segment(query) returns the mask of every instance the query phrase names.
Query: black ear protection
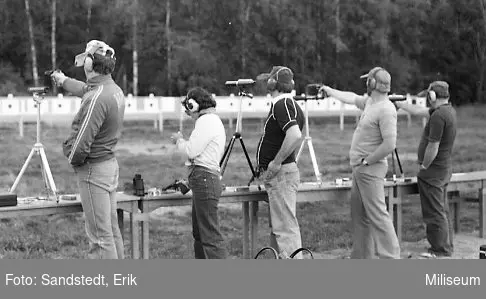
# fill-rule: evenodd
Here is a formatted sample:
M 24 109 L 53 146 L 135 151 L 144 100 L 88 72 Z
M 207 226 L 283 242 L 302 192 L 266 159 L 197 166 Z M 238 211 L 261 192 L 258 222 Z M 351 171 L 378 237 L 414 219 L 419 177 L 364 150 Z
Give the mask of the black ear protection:
M 186 97 L 182 103 L 186 110 L 190 111 L 190 112 L 194 113 L 199 111 L 199 104 L 192 98 L 188 98 Z
M 286 67 L 282 67 L 271 77 L 267 80 L 267 89 L 272 90 L 270 91 L 276 90 L 278 81 L 278 73 L 283 70 L 286 69 L 290 71 L 291 71 L 290 69 Z M 294 85 L 294 80 L 292 80 L 292 85 Z

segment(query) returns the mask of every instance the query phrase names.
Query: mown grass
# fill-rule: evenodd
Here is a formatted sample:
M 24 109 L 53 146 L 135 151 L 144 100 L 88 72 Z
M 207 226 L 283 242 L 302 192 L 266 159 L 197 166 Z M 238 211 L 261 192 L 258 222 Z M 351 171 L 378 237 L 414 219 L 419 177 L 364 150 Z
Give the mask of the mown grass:
M 84 221 L 82 213 L 77 214 L 46 216 L 0 220 L 0 257 L 26 259 L 85 258 L 88 243 L 84 230 Z M 130 122 L 126 125 L 118 152 L 120 167 L 120 190 L 125 183 L 130 183 L 135 173 L 141 173 L 147 187 L 163 187 L 178 178 L 185 177 L 184 160 L 179 154 L 173 152 L 168 136 L 179 128 L 177 122 L 166 122 L 163 133 L 156 132 L 149 123 Z M 349 206 L 347 201 L 339 200 L 331 202 L 302 203 L 297 206 L 304 245 L 317 252 L 350 247 Z M 340 131 L 337 119 L 311 119 L 311 132 L 319 166 L 324 179 L 332 180 L 338 177 L 350 177 L 351 170 L 348 164 L 348 152 L 355 122 L 353 117 L 346 119 L 344 131 Z M 182 208 L 159 214 L 151 223 L 151 258 L 193 258 L 190 214 L 189 209 Z M 484 121 L 486 114 L 486 105 L 458 108 L 459 129 L 454 154 L 454 172 L 466 172 L 486 169 L 484 161 L 486 155 Z M 3 124 L 0 128 L 1 153 L 0 188 L 6 192 L 12 183 L 35 142 L 35 124 L 26 125 L 24 138 L 18 138 L 18 128 L 13 124 Z M 66 127 L 51 127 L 44 125 L 42 133 L 42 138 L 57 187 L 63 193 L 76 193 L 77 188 L 72 171 L 62 154 L 61 143 L 70 130 Z M 415 154 L 422 130 L 421 119 L 412 119 L 412 127 L 407 127 L 406 118 L 399 118 L 399 138 L 397 148 L 405 174 L 410 177 L 416 175 Z M 232 256 L 242 257 L 242 217 L 239 205 L 221 205 L 220 210 L 222 231 L 227 241 L 227 246 Z M 252 176 L 240 145 L 236 142 L 224 176 L 224 185 L 245 185 Z M 406 198 L 403 217 L 404 225 L 404 241 L 416 241 L 422 239 L 424 234 L 418 197 Z M 41 178 L 38 160 L 34 158 L 19 185 L 17 192 L 19 196 L 44 196 L 45 190 Z M 243 139 L 253 162 L 262 124 L 261 120 L 244 120 Z M 464 231 L 471 232 L 478 229 L 478 203 L 469 201 L 464 210 L 461 221 Z M 262 203 L 259 210 L 259 222 L 258 247 L 266 246 L 268 239 L 267 205 Z M 315 180 L 307 148 L 299 164 L 303 181 Z M 191 122 L 187 122 L 183 131 L 187 137 L 190 131 Z M 227 126 L 228 141 L 234 131 Z M 474 190 L 464 190 L 467 195 L 475 196 Z M 130 254 L 128 237 L 126 241 L 127 254 Z M 390 175 L 393 170 L 390 159 Z

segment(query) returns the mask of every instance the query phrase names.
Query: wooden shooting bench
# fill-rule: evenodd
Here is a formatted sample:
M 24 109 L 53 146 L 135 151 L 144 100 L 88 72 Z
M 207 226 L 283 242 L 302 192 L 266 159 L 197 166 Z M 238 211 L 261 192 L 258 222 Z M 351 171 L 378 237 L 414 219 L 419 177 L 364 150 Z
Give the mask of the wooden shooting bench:
M 235 203 L 241 203 L 243 218 L 243 258 L 252 258 L 255 253 L 256 238 L 258 231 L 258 201 L 269 201 L 266 192 L 261 185 L 261 190 L 256 186 L 250 186 L 247 191 L 234 187 L 226 188 L 220 199 L 220 204 Z M 465 185 L 472 186 L 478 190 L 479 208 L 478 214 L 480 225 L 479 237 L 483 238 L 486 231 L 486 215 L 485 204 L 486 198 L 484 194 L 486 185 L 486 171 L 466 173 L 457 173 L 453 175 L 447 191 L 450 200 L 454 207 L 453 212 L 456 231 L 459 230 L 459 218 L 462 199 L 458 196 L 460 188 Z M 134 222 L 141 222 L 141 235 L 142 259 L 148 259 L 150 250 L 149 221 L 151 212 L 162 207 L 185 206 L 191 205 L 191 199 L 190 194 L 171 193 L 157 196 L 140 197 L 139 211 L 131 217 Z M 385 181 L 385 194 L 389 210 L 400 242 L 402 238 L 402 203 L 404 197 L 418 193 L 416 178 L 410 178 L 409 180 Z M 333 182 L 323 182 L 321 183 L 304 183 L 300 185 L 298 195 L 298 202 L 308 202 L 350 199 L 351 181 L 339 185 Z M 138 237 L 138 230 L 132 228 L 132 237 L 135 241 L 132 254 L 134 258 L 140 258 L 139 245 L 136 241 Z
M 17 206 L 0 207 L 0 219 L 36 216 L 43 216 L 61 214 L 82 212 L 83 210 L 80 200 L 61 200 L 58 202 L 51 200 L 25 199 L 19 198 Z M 123 212 L 127 212 L 133 215 L 137 213 L 139 208 L 140 198 L 135 196 L 127 195 L 120 193 L 117 199 L 118 215 L 122 215 L 121 222 L 119 218 L 119 224 L 122 229 L 123 227 Z M 130 228 L 131 246 L 134 247 L 134 244 L 138 244 L 138 235 L 131 232 L 138 231 L 138 222 L 134 221 L 130 216 Z
M 241 203 L 242 207 L 243 225 L 243 258 L 251 258 L 255 251 L 256 238 L 258 230 L 258 219 L 257 214 L 259 201 L 269 201 L 265 190 L 259 190 L 259 186 L 254 185 L 249 187 L 228 187 L 223 192 L 220 198 L 219 204 Z M 157 196 L 148 196 L 140 198 L 140 211 L 131 216 L 133 220 L 141 222 L 141 236 L 142 258 L 149 259 L 150 240 L 149 231 L 150 213 L 155 210 L 162 207 L 187 206 L 191 205 L 192 201 L 190 193 L 183 195 L 179 193 L 170 193 Z M 336 186 L 335 184 L 327 183 L 320 184 L 316 183 L 305 183 L 300 186 L 298 197 L 298 201 L 319 201 L 340 198 L 344 200 L 349 196 L 350 185 Z M 140 258 L 139 244 L 135 242 L 133 249 L 133 258 Z M 138 237 L 138 230 L 131 229 L 135 241 Z M 123 218 L 118 220 L 123 223 Z
M 117 194 L 118 207 L 118 217 L 120 228 L 124 232 L 124 212 L 128 212 L 130 216 L 130 236 L 133 259 L 149 258 L 150 245 L 149 240 L 149 230 L 150 212 L 162 207 L 185 206 L 191 205 L 191 199 L 190 194 L 171 193 L 158 196 L 152 196 L 138 197 L 121 193 Z M 258 201 L 268 201 L 267 193 L 262 186 L 260 191 L 257 185 L 247 188 L 228 187 L 223 193 L 220 200 L 220 204 L 235 203 L 241 203 L 243 218 L 243 258 L 252 258 L 255 253 L 256 238 L 258 231 Z M 462 200 L 459 195 L 459 190 L 466 185 L 468 189 L 473 188 L 478 191 L 479 208 L 478 212 L 479 220 L 479 237 L 484 238 L 486 230 L 486 198 L 485 194 L 486 180 L 486 170 L 476 172 L 453 174 L 447 193 L 453 207 L 455 229 L 459 230 L 459 217 Z M 58 203 L 54 201 L 39 200 L 30 202 L 19 199 L 18 206 L 0 207 L 0 218 L 10 218 L 82 212 L 81 201 L 62 200 Z M 405 181 L 399 179 L 395 182 L 389 181 L 385 182 L 385 193 L 390 212 L 390 216 L 393 220 L 398 238 L 402 240 L 402 204 L 404 196 L 419 194 L 415 177 Z M 298 202 L 309 202 L 335 200 L 350 200 L 351 181 L 339 185 L 333 182 L 324 182 L 322 183 L 304 183 L 300 185 L 298 195 Z

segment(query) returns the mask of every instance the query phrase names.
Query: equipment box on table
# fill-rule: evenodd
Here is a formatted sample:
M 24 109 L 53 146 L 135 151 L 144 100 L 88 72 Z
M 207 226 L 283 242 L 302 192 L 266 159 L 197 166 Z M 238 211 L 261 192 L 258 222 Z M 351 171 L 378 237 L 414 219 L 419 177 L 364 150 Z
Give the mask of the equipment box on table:
M 15 206 L 17 205 L 17 195 L 15 194 L 0 194 L 0 207 Z

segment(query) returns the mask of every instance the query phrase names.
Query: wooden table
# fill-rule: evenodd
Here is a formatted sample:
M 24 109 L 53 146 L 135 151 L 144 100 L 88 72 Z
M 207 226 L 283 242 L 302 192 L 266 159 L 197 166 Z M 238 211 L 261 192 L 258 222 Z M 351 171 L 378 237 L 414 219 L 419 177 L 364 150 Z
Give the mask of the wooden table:
M 258 230 L 258 219 L 257 214 L 259 201 L 269 201 L 263 186 L 250 186 L 249 190 L 240 190 L 234 187 L 225 189 L 220 199 L 220 204 L 233 203 L 241 203 L 243 218 L 243 258 L 252 258 L 255 252 L 256 238 Z M 149 220 L 149 213 L 161 207 L 184 206 L 191 205 L 191 199 L 190 194 L 171 193 L 158 196 L 149 196 L 140 198 L 139 210 L 132 217 L 133 221 L 140 221 L 142 226 L 141 233 L 142 258 L 148 259 L 150 249 Z M 410 178 L 406 180 L 399 179 L 395 182 L 391 181 L 385 181 L 385 194 L 390 215 L 393 221 L 398 238 L 402 241 L 402 202 L 404 197 L 409 195 L 418 194 L 418 189 L 416 178 Z M 322 183 L 304 183 L 300 185 L 298 195 L 298 202 L 309 202 L 335 200 L 350 200 L 351 182 L 346 182 L 340 185 L 330 182 Z M 486 213 L 485 209 L 486 203 L 485 189 L 486 171 L 453 174 L 447 193 L 455 191 L 465 184 L 476 186 L 479 193 L 479 203 L 480 237 L 483 238 L 486 231 Z M 140 252 L 133 252 L 134 258 L 139 258 Z M 138 247 L 132 250 L 137 251 Z
M 60 200 L 59 202 L 47 200 L 25 199 L 19 198 L 17 206 L 0 207 L 0 219 L 5 218 L 11 218 L 37 216 L 42 216 L 60 214 L 82 212 L 83 210 L 80 200 Z M 119 218 L 119 224 L 123 235 L 123 211 L 127 212 L 131 215 L 138 214 L 140 199 L 139 197 L 118 193 L 117 199 L 118 205 L 117 206 Z M 130 236 L 132 249 L 133 248 L 139 245 L 139 235 L 132 232 L 138 232 L 138 222 L 133 220 L 133 217 L 130 217 Z M 132 252 L 132 258 L 139 258 L 133 256 L 133 249 Z
M 190 194 L 183 195 L 179 193 L 173 193 L 154 196 L 139 197 L 119 193 L 117 197 L 118 205 L 118 217 L 120 228 L 124 232 L 124 217 L 123 212 L 128 212 L 130 216 L 130 236 L 133 259 L 139 259 L 142 251 L 142 258 L 148 259 L 150 250 L 149 235 L 149 213 L 161 207 L 184 206 L 191 205 L 191 199 Z M 248 190 L 229 187 L 222 193 L 220 204 L 233 203 L 241 203 L 243 218 L 243 258 L 250 258 L 254 257 L 258 225 L 257 211 L 259 207 L 258 202 L 269 200 L 263 186 L 251 186 Z M 26 217 L 31 216 L 48 215 L 77 212 L 82 212 L 82 207 L 79 200 L 72 201 L 62 200 L 58 203 L 51 201 L 40 200 L 28 203 L 20 199 L 17 206 L 0 208 L 0 218 Z M 315 183 L 304 183 L 300 185 L 298 195 L 298 202 L 309 202 L 333 200 L 350 200 L 351 181 L 340 185 L 328 181 L 321 184 Z M 391 216 L 400 241 L 402 236 L 402 200 L 405 196 L 418 193 L 416 178 L 412 178 L 408 181 L 398 180 L 394 182 L 389 181 L 385 182 L 385 193 Z M 480 237 L 484 238 L 486 230 L 486 198 L 485 193 L 486 171 L 462 173 L 454 173 L 448 188 L 448 193 L 460 190 L 465 184 L 478 190 L 479 205 Z
M 220 204 L 237 203 L 242 203 L 243 229 L 243 256 L 246 258 L 251 258 L 254 252 L 258 225 L 258 219 L 257 214 L 259 201 L 268 201 L 267 193 L 262 186 L 253 185 L 245 190 L 241 190 L 237 187 L 227 187 L 220 199 Z M 179 193 L 170 193 L 157 196 L 148 196 L 140 198 L 140 211 L 132 216 L 133 221 L 140 221 L 142 227 L 141 232 L 142 258 L 149 259 L 149 230 L 150 212 L 162 207 L 183 206 L 191 205 L 192 200 L 190 193 L 183 195 Z M 346 201 L 349 196 L 350 183 L 339 186 L 335 184 L 327 183 L 320 184 L 314 183 L 305 183 L 300 185 L 298 196 L 299 201 L 319 201 L 340 198 Z M 135 246 L 133 255 L 135 259 L 140 256 L 140 252 L 134 252 L 139 248 Z M 132 234 L 137 234 L 133 230 Z

